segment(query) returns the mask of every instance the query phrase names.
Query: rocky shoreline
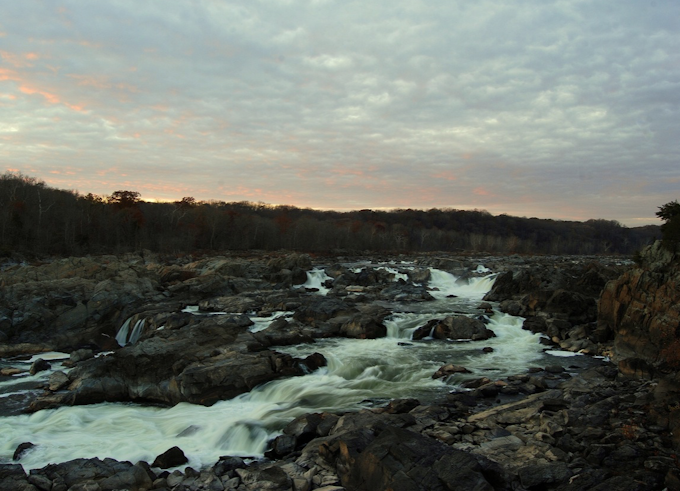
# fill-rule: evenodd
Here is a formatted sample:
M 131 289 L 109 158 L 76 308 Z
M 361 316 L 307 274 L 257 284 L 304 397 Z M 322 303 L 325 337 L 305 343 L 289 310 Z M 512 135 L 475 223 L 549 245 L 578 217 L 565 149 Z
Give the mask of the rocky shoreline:
M 558 365 L 541 367 L 500 380 L 470 379 L 465 390 L 429 405 L 413 400 L 394 400 L 388 406 L 341 414 L 319 413 L 305 415 L 290 423 L 272 443 L 265 459 L 250 460 L 227 455 L 207 468 L 163 471 L 184 465 L 180 448 L 154 463 L 84 459 L 23 471 L 20 448 L 13 463 L 0 464 L 0 488 L 25 490 L 110 489 L 279 489 L 283 490 L 474 489 L 644 490 L 679 489 L 677 450 L 677 378 L 657 332 L 676 320 L 677 259 L 657 247 L 649 249 L 642 269 L 618 258 L 526 257 L 444 257 L 435 255 L 389 258 L 393 262 L 413 260 L 403 279 L 395 282 L 394 271 L 368 265 L 353 269 L 342 265 L 366 258 L 313 258 L 297 254 L 164 259 L 152 254 L 57 260 L 38 265 L 6 265 L 0 275 L 0 356 L 7 357 L 57 350 L 71 353 L 68 373 L 54 372 L 44 393 L 31 402 L 30 410 L 107 401 L 209 404 L 241 394 L 266 381 L 298 375 L 326 364 L 319 353 L 299 360 L 275 348 L 336 336 L 369 339 L 384 336 L 387 301 L 419 303 L 432 299 L 427 287 L 430 266 L 462 276 L 479 275 L 478 263 L 500 273 L 478 310 L 480 315 L 492 308 L 525 318 L 524 329 L 545 334 L 546 345 L 593 355 L 604 354 L 616 361 L 573 373 Z M 422 327 L 435 336 L 473 339 L 489 330 L 474 316 L 463 314 Z M 315 264 L 325 264 L 327 296 L 312 295 L 302 285 Z M 252 333 L 247 311 L 266 317 L 276 312 L 292 312 L 291 317 L 275 319 L 264 329 Z M 135 343 L 120 349 L 115 337 L 124 323 L 139 327 Z M 641 275 L 649 279 L 645 291 L 648 307 L 634 294 Z M 185 308 L 197 304 L 203 313 L 226 311 L 232 315 L 195 316 Z M 676 284 L 653 296 L 650 285 Z M 465 367 L 443 366 L 441 377 Z

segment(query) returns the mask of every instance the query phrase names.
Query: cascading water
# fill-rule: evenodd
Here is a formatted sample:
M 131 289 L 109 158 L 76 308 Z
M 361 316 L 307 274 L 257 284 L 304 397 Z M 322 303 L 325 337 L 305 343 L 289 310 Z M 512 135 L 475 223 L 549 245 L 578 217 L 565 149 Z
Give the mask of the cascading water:
M 385 321 L 389 335 L 383 339 L 365 340 L 337 338 L 322 339 L 311 345 L 290 346 L 276 349 L 301 358 L 317 351 L 326 357 L 328 365 L 310 374 L 271 382 L 233 399 L 205 407 L 182 403 L 170 408 L 110 403 L 45 410 L 32 414 L 0 418 L 0 461 L 8 461 L 19 444 L 30 440 L 35 446 L 21 458 L 25 469 L 44 467 L 48 463 L 88 457 L 111 457 L 118 460 L 151 462 L 156 456 L 173 446 L 178 445 L 189 458 L 189 465 L 196 467 L 213 464 L 222 455 L 262 456 L 268 442 L 293 418 L 309 412 L 354 410 L 384 403 L 393 398 L 415 397 L 424 402 L 431 402 L 444 395 L 464 379 L 434 380 L 431 375 L 443 364 L 454 363 L 466 366 L 472 373 L 464 377 L 478 377 L 492 372 L 497 377 L 521 372 L 543 356 L 538 336 L 521 329 L 522 319 L 498 313 L 491 316 L 489 326 L 498 336 L 485 341 L 461 342 L 441 340 L 411 341 L 412 331 L 432 319 L 445 317 L 480 301 L 484 288 L 490 288 L 493 277 L 474 278 L 461 284 L 450 274 L 433 270 L 430 285 L 437 288 L 433 293 L 436 299 L 427 310 L 396 312 Z M 291 313 L 277 313 L 268 318 L 258 320 L 252 330 L 260 329 L 279 315 Z M 483 354 L 482 347 L 493 347 L 493 353 Z M 317 273 L 314 281 L 322 284 L 323 276 Z
M 468 281 L 460 280 L 452 274 L 447 272 L 431 268 L 430 271 L 431 278 L 429 284 L 430 287 L 436 289 L 430 292 L 436 298 L 441 299 L 451 296 L 462 297 L 471 300 L 481 300 L 484 295 L 491 289 L 497 275 L 492 274 L 487 276 L 470 278 Z
M 324 286 L 325 282 L 333 279 L 327 275 L 325 269 L 318 268 L 314 268 L 313 270 L 307 272 L 307 281 L 302 285 L 304 288 L 316 290 L 322 295 L 326 295 L 331 290 Z
M 118 331 L 115 338 L 119 346 L 124 346 L 127 344 L 128 340 L 129 329 L 131 321 L 131 318 L 128 318 L 123 324 Z
M 130 329 L 132 318 L 128 318 L 123 324 L 119 330 L 115 338 L 119 345 L 120 346 L 124 346 L 134 344 L 139 340 L 143 332 L 146 320 L 142 319 L 137 320 L 131 332 Z
M 68 371 L 62 367 L 62 362 L 69 358 L 69 354 L 57 352 L 49 352 L 39 354 L 23 360 L 0 361 L 0 368 L 21 370 L 15 376 L 0 377 L 0 415 L 4 416 L 20 413 L 25 406 L 27 401 L 33 399 L 35 394 L 42 391 L 42 387 L 47 383 L 49 376 L 57 370 Z M 29 372 L 30 365 L 39 358 L 50 363 L 50 368 L 32 375 Z
M 140 338 L 143 331 L 145 324 L 145 319 L 141 319 L 136 322 L 132 332 L 129 337 L 128 344 L 135 344 Z

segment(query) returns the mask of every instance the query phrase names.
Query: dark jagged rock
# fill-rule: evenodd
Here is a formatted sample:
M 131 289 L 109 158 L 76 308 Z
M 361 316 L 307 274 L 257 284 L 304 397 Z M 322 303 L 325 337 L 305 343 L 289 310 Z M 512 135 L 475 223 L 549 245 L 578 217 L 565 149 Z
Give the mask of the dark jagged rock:
M 20 460 L 24 454 L 30 450 L 31 449 L 35 447 L 35 444 L 34 444 L 30 442 L 24 442 L 17 446 L 17 447 L 13 455 L 13 460 Z
M 389 414 L 400 414 L 407 413 L 414 409 L 420 405 L 420 401 L 416 399 L 411 398 L 407 399 L 396 399 L 391 401 L 385 408 L 385 412 Z
M 84 486 L 89 485 L 91 489 L 111 490 L 116 489 L 126 489 L 134 491 L 150 488 L 153 482 L 146 469 L 139 464 L 135 465 L 128 462 L 119 462 L 112 459 L 101 460 L 93 457 L 93 459 L 77 459 L 59 464 L 52 464 L 38 470 L 31 471 L 31 475 L 52 482 L 52 489 L 72 489 L 76 486 Z
M 21 465 L 17 464 L 0 464 L 0 489 L 11 491 L 36 491 L 36 488 L 28 482 L 27 477 Z
M 47 361 L 41 358 L 37 358 L 32 364 L 29 370 L 30 375 L 35 375 L 36 373 L 51 369 L 51 364 Z
M 312 296 L 306 298 L 301 306 L 294 313 L 294 319 L 302 323 L 314 326 L 320 322 L 327 321 L 332 318 L 342 315 L 349 315 L 357 312 L 355 308 L 348 305 L 340 299 L 332 297 L 322 297 Z
M 294 345 L 297 344 L 310 343 L 314 341 L 313 330 L 308 329 L 294 321 L 289 323 L 286 319 L 281 318 L 276 320 L 267 328 L 261 331 L 251 334 L 255 339 L 265 347 Z
M 419 327 L 413 332 L 412 337 L 413 340 L 420 340 L 425 338 L 431 336 L 434 328 L 438 325 L 440 321 L 436 319 L 429 320 L 425 325 Z
M 219 460 L 215 465 L 213 470 L 217 476 L 230 475 L 230 477 L 233 477 L 233 472 L 235 469 L 242 468 L 246 467 L 246 463 L 243 459 L 239 457 L 227 456 L 222 456 Z
M 329 449 L 326 455 L 337 468 L 342 483 L 347 489 L 358 490 L 433 490 L 464 489 L 493 490 L 483 473 L 484 467 L 471 455 L 405 429 L 388 427 L 376 435 L 366 429 L 344 435 L 335 442 L 335 449 Z
M 157 456 L 151 465 L 153 467 L 157 467 L 162 469 L 166 469 L 179 466 L 189 462 L 183 451 L 178 447 L 176 446 L 169 449 L 161 454 Z
M 614 356 L 623 375 L 636 379 L 654 379 L 658 382 L 657 397 L 654 414 L 654 418 L 669 425 L 675 447 L 680 450 L 680 417 L 670 417 L 675 411 L 680 392 L 680 299 L 680 257 L 677 252 L 669 251 L 659 242 L 642 250 L 640 266 L 624 273 L 621 277 L 607 284 L 600 299 L 599 308 L 598 328 L 615 333 Z
M 81 349 L 71 352 L 69 359 L 73 363 L 77 363 L 81 361 L 89 359 L 94 357 L 94 351 L 90 349 Z
M 486 327 L 482 321 L 462 315 L 458 316 L 450 316 L 435 324 L 432 336 L 437 339 L 458 339 L 485 340 L 495 336 L 494 332 Z
M 380 299 L 402 302 L 416 302 L 431 301 L 435 299 L 428 291 L 427 287 L 420 285 L 415 285 L 408 283 L 401 282 L 390 285 L 380 291 Z
M 654 366 L 668 370 L 680 368 L 680 334 L 676 331 L 680 321 L 680 259 L 657 243 L 642 252 L 643 267 L 632 269 L 616 280 L 609 282 L 603 292 L 600 302 L 598 324 L 616 333 L 615 352 L 618 360 L 629 358 L 639 358 Z
M 170 404 L 185 401 L 199 404 L 210 405 L 221 399 L 227 399 L 248 391 L 260 384 L 280 377 L 304 374 L 299 362 L 288 355 L 273 352 L 260 345 L 243 327 L 221 316 L 208 318 L 182 329 L 156 331 L 154 335 L 137 344 L 119 350 L 111 355 L 83 361 L 69 373 L 69 391 L 56 393 L 37 400 L 31 406 L 34 410 L 66 404 L 88 404 L 106 401 L 144 400 Z
M 457 373 L 472 373 L 464 367 L 452 364 L 448 364 L 441 367 L 433 374 L 432 378 L 445 378 Z
M 372 317 L 363 315 L 359 315 L 355 316 L 350 320 L 344 323 L 341 327 L 340 332 L 344 335 L 351 338 L 366 339 L 372 339 L 385 337 L 387 333 L 387 328 L 383 323 Z
M 239 476 L 247 489 L 287 490 L 292 488 L 292 479 L 279 467 L 275 465 L 255 465 L 237 469 L 236 472 Z
M 533 489 L 544 488 L 549 485 L 561 484 L 567 482 L 573 473 L 564 462 L 557 462 L 546 464 L 530 465 L 520 468 L 518 473 L 521 484 L 528 489 Z
M 284 434 L 278 436 L 271 442 L 270 449 L 265 452 L 265 457 L 272 459 L 281 458 L 290 454 L 296 449 L 297 439 L 293 436 Z

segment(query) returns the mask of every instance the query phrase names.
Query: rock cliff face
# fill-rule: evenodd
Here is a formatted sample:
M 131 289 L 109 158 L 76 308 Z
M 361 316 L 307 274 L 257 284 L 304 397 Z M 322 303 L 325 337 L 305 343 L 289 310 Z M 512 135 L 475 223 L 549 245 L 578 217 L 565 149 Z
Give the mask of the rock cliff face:
M 617 279 L 609 282 L 603 290 L 599 304 L 598 323 L 600 327 L 610 329 L 615 333 L 615 357 L 623 374 L 634 376 L 650 377 L 677 372 L 680 368 L 680 256 L 665 249 L 658 242 L 642 251 L 640 266 L 627 271 Z
M 600 326 L 611 330 L 615 333 L 614 359 L 621 375 L 631 378 L 651 379 L 655 389 L 654 393 L 655 401 L 648 409 L 650 420 L 656 424 L 667 428 L 676 449 L 680 448 L 680 413 L 678 403 L 680 396 L 680 255 L 665 248 L 658 242 L 643 250 L 639 267 L 630 270 L 617 279 L 608 283 L 603 291 L 599 304 L 598 322 Z
M 490 292 L 483 299 L 500 303 L 500 310 L 509 314 L 525 317 L 524 328 L 533 332 L 539 332 L 548 336 L 551 342 L 566 350 L 594 354 L 608 350 L 614 334 L 610 329 L 597 327 L 597 301 L 603 288 L 609 281 L 619 277 L 629 266 L 619 259 L 603 258 L 577 261 L 572 258 L 547 257 L 543 258 L 532 258 L 525 264 L 515 263 L 497 278 Z

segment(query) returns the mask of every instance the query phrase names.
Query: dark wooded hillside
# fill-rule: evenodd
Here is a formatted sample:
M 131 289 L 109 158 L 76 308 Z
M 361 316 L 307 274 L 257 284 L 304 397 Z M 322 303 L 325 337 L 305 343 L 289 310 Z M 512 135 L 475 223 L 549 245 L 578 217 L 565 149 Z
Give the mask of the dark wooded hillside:
M 143 201 L 139 193 L 132 191 L 117 191 L 108 196 L 82 195 L 77 192 L 55 189 L 36 179 L 19 174 L 5 173 L 0 178 L 0 255 L 23 254 L 49 254 L 72 255 L 122 252 L 145 249 L 159 252 L 176 253 L 204 250 L 273 250 L 286 249 L 313 252 L 362 251 L 423 252 L 427 251 L 572 254 L 631 254 L 661 235 L 658 226 L 628 228 L 610 220 L 564 221 L 514 217 L 506 215 L 494 216 L 485 211 L 468 211 L 449 209 L 372 211 L 368 210 L 345 212 L 315 210 L 248 202 L 197 201 L 188 196 L 174 203 L 153 203 Z

